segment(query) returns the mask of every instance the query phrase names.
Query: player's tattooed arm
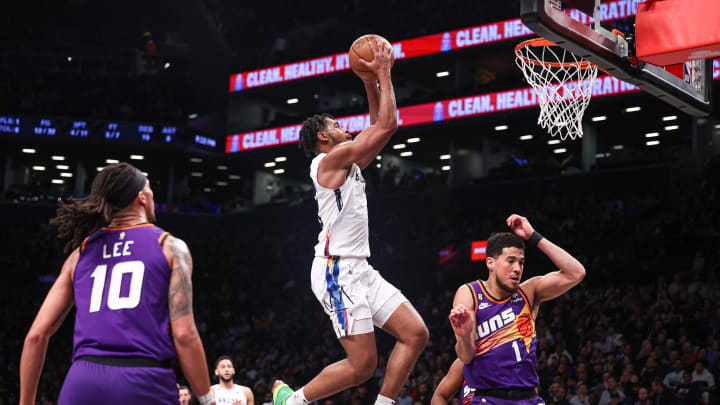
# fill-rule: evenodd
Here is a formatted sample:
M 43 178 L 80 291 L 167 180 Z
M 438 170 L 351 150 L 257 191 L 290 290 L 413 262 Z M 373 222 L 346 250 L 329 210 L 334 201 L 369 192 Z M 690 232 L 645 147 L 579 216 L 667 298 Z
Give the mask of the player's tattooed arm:
M 165 240 L 163 248 L 171 270 L 168 294 L 169 317 L 171 322 L 172 336 L 179 364 L 186 378 L 195 392 L 200 396 L 207 395 L 210 391 L 210 381 L 201 339 L 196 327 L 192 307 L 192 286 L 191 277 L 193 264 L 190 252 L 185 242 L 169 235 Z
M 171 271 L 168 300 L 170 321 L 173 321 L 184 316 L 192 313 L 192 284 L 191 277 L 193 264 L 190 252 L 185 242 L 180 239 L 173 237 L 169 237 L 168 244 L 172 254 L 170 263 L 171 267 Z

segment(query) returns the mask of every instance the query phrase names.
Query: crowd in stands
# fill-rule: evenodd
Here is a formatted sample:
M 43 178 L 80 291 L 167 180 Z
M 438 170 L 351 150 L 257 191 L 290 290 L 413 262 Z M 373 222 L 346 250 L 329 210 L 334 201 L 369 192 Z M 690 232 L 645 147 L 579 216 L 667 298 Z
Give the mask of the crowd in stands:
M 498 21 L 516 16 L 512 8 L 499 8 L 491 11 L 474 1 L 459 1 L 451 7 L 437 7 L 436 3 L 425 1 L 393 0 L 388 2 L 347 2 L 339 3 L 325 0 L 316 2 L 310 7 L 286 0 L 254 4 L 250 7 L 241 7 L 232 1 L 205 1 L 206 7 L 230 44 L 251 43 L 259 45 L 253 49 L 242 49 L 248 56 L 237 66 L 242 71 L 291 62 L 324 55 L 317 52 L 317 43 L 323 43 L 323 48 L 340 52 L 348 48 L 347 39 L 377 31 L 375 27 L 383 27 L 382 35 L 392 41 L 396 41 L 471 26 L 478 24 L 478 14 L 486 21 Z M 288 18 L 274 20 L 263 17 L 271 14 L 281 8 Z M 411 25 L 397 22 L 412 21 Z M 276 38 L 272 43 L 266 38 Z
M 600 174 L 490 182 L 464 189 L 446 190 L 439 184 L 422 191 L 379 193 L 369 199 L 372 265 L 408 295 L 430 329 L 430 340 L 397 401 L 398 405 L 427 405 L 437 384 L 455 358 L 453 333 L 447 318 L 455 291 L 462 283 L 488 276 L 483 264 L 469 261 L 469 241 L 487 238 L 492 231 L 505 231 L 504 219 L 514 211 L 523 214 L 547 237 L 576 256 L 587 268 L 586 280 L 567 294 L 541 305 L 536 323 L 537 361 L 541 394 L 547 404 L 691 404 L 719 402 L 717 381 L 720 376 L 720 281 L 717 277 L 720 269 L 720 183 L 713 172 L 689 175 L 662 167 Z M 158 224 L 187 241 L 194 258 L 195 314 L 211 369 L 217 357 L 227 354 L 234 359 L 237 383 L 251 387 L 257 404 L 270 403 L 272 380 L 280 377 L 293 386 L 301 386 L 326 365 L 345 357 L 324 313 L 312 294 L 308 283 L 313 243 L 318 231 L 314 201 L 291 206 L 278 206 L 227 216 L 159 215 Z M 25 221 L 6 205 L 0 242 L 0 256 L 4 269 L 0 276 L 0 405 L 17 402 L 19 356 L 25 334 L 54 276 L 64 258 L 51 228 L 38 220 L 53 215 L 50 208 Z M 72 356 L 72 314 L 51 341 L 39 389 L 39 404 L 54 404 Z M 385 364 L 394 340 L 378 330 L 378 369 L 367 383 L 319 403 L 323 405 L 372 404 L 385 374 Z M 553 270 L 552 265 L 540 252 L 528 250 L 524 279 Z M 455 245 L 454 257 L 438 265 L 438 250 Z M 178 383 L 187 383 L 178 371 Z
M 98 119 L 176 123 L 184 123 L 187 115 L 185 111 L 190 93 L 184 73 L 163 67 L 169 58 L 162 49 L 156 50 L 157 61 L 146 60 L 148 38 L 142 35 L 156 30 L 156 41 L 166 41 L 181 24 L 168 11 L 169 3 L 160 2 L 146 3 L 132 1 L 112 4 L 83 1 L 64 3 L 42 1 L 34 4 L 15 3 L 7 5 L 6 14 L 1 30 L 3 41 L 0 45 L 0 110 L 5 115 L 40 115 L 81 119 Z
M 48 115 L 82 119 L 92 118 L 97 119 L 175 123 L 184 123 L 186 116 L 182 106 L 183 92 L 181 79 L 169 73 L 158 74 L 149 76 L 113 75 L 102 72 L 89 73 L 84 71 L 71 72 L 63 71 L 41 73 L 23 72 L 7 72 L 8 84 L 0 96 L 0 109 L 6 114 Z

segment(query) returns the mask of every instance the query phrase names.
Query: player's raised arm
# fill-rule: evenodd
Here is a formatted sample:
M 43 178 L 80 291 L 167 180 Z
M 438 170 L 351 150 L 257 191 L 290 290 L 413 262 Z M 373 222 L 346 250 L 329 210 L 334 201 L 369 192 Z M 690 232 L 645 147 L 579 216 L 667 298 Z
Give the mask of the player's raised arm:
M 459 390 L 462 388 L 464 378 L 463 371 L 463 363 L 457 358 L 452 364 L 447 373 L 439 383 L 431 399 L 431 405 L 447 405 L 450 400 L 453 396 L 458 395 Z
M 392 47 L 384 41 L 375 41 L 369 40 L 369 46 L 373 53 L 373 62 L 367 62 L 361 59 L 360 63 L 368 70 L 373 72 L 377 75 L 379 83 L 379 92 L 376 121 L 372 121 L 374 106 L 375 91 L 370 83 L 365 84 L 368 95 L 372 125 L 357 135 L 354 141 L 345 143 L 333 149 L 320 164 L 319 171 L 330 170 L 345 170 L 355 162 L 362 170 L 369 165 L 383 148 L 397 129 L 397 110 L 394 90 L 392 85 L 390 71 L 391 65 Z
M 470 289 L 466 285 L 462 285 L 457 291 L 453 303 L 453 307 L 448 318 L 455 333 L 457 341 L 455 347 L 456 353 L 459 359 L 465 364 L 469 364 L 473 359 L 475 355 L 476 322 L 475 315 L 472 311 L 474 304 Z
M 163 250 L 170 264 L 171 272 L 168 295 L 169 315 L 173 337 L 178 359 L 183 372 L 202 405 L 214 403 L 205 356 L 203 345 L 195 324 L 192 303 L 192 258 L 185 241 L 168 235 L 168 239 L 163 246 Z
M 368 101 L 370 121 L 370 124 L 373 125 L 377 122 L 378 116 L 378 112 L 380 101 L 380 90 L 378 87 L 378 80 L 374 79 L 370 80 L 363 79 Z
M 585 276 L 585 268 L 579 261 L 563 249 L 548 240 L 537 233 L 527 219 L 514 213 L 505 221 L 515 234 L 529 242 L 529 246 L 536 246 L 549 257 L 559 270 L 540 276 L 534 277 L 522 283 L 523 290 L 530 295 L 530 299 L 535 307 L 541 302 L 553 299 L 563 294 L 582 281 Z
M 79 257 L 79 252 L 76 248 L 65 261 L 60 274 L 53 285 L 45 299 L 25 339 L 20 362 L 20 405 L 27 405 L 35 404 L 38 383 L 43 366 L 50 337 L 57 331 L 74 305 L 74 300 L 72 280 L 72 274 Z

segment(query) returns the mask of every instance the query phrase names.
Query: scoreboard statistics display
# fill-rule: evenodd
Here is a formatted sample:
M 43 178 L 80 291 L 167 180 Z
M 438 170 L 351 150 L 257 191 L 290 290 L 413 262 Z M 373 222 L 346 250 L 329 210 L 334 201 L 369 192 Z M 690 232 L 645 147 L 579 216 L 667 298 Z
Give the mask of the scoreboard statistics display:
M 160 143 L 171 144 L 182 143 L 183 126 L 177 126 L 149 123 L 138 123 L 115 121 L 85 120 L 23 116 L 0 115 L 0 136 L 7 134 L 26 136 L 33 136 L 71 138 L 131 142 Z

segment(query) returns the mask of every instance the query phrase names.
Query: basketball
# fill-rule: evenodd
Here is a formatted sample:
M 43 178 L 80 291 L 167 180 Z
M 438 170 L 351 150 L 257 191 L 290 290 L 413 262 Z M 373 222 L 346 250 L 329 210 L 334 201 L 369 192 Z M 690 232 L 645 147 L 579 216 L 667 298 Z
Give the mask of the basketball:
M 520 335 L 526 338 L 532 337 L 533 333 L 534 333 L 532 320 L 528 314 L 523 313 L 518 316 L 517 321 L 517 327 Z
M 370 62 L 374 59 L 372 51 L 369 45 L 369 41 L 378 39 L 384 42 L 389 46 L 392 46 L 387 39 L 375 34 L 368 34 L 360 37 L 353 42 L 349 51 L 349 59 L 350 67 L 357 76 L 364 80 L 374 80 L 378 79 L 374 72 L 366 70 L 364 66 L 360 64 L 359 59 L 363 59 L 368 62 Z M 394 52 L 391 57 L 391 67 L 394 63 Z

